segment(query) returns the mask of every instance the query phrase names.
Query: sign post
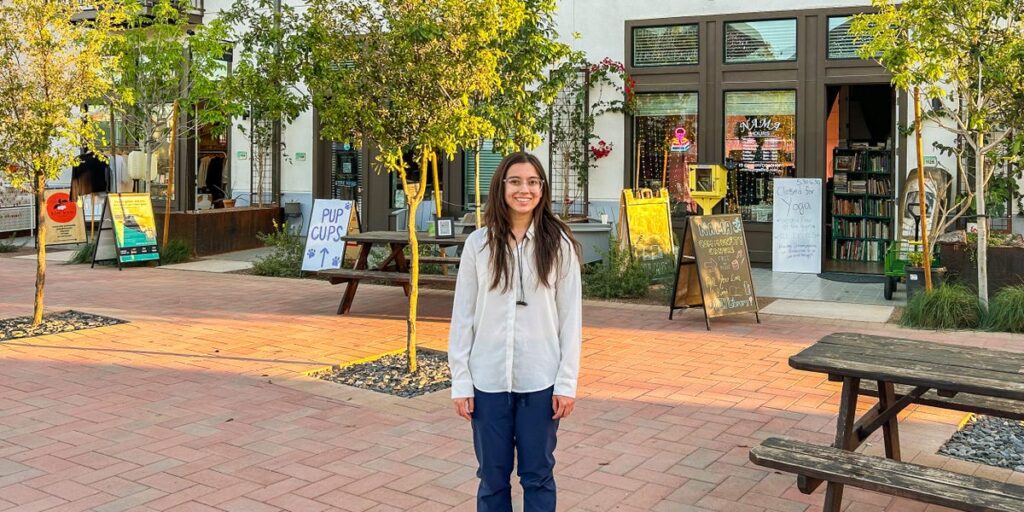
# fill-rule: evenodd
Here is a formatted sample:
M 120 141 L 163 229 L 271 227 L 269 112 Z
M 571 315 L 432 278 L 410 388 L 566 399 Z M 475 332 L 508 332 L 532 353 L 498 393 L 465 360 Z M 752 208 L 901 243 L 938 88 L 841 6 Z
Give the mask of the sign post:
M 156 224 L 150 196 L 144 193 L 108 193 L 101 211 L 101 225 L 96 237 L 96 245 L 93 256 L 92 267 L 97 261 L 116 260 L 120 269 L 123 263 L 147 261 L 159 261 L 160 257 L 156 237 Z
M 70 189 L 54 189 L 45 191 L 46 203 L 46 215 L 47 229 L 44 244 L 49 245 L 79 243 L 86 241 L 83 213 L 76 203 L 70 200 Z
M 670 320 L 676 309 L 703 306 L 707 327 L 710 331 L 710 318 L 747 313 L 753 313 L 759 324 L 759 310 L 753 285 L 748 252 L 741 219 L 737 213 L 727 215 L 693 216 L 689 218 L 677 266 L 676 278 L 670 308 Z
M 354 206 L 352 201 L 332 199 L 315 199 L 312 210 L 301 270 L 306 271 L 317 271 L 327 269 L 336 269 L 341 267 L 345 249 L 344 237 L 347 233 L 349 228 Z
M 822 179 L 786 178 L 774 178 L 773 230 L 773 246 L 772 271 L 779 272 L 812 273 L 817 274 L 821 272 L 822 252 L 821 242 L 822 222 Z

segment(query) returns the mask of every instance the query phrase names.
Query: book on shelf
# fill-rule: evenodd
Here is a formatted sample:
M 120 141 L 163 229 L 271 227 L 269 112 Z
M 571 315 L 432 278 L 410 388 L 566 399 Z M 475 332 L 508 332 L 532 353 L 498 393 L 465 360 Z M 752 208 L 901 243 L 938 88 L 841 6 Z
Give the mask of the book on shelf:
M 836 172 L 833 179 L 834 187 L 835 192 L 844 193 L 848 192 L 848 177 L 847 173 L 843 172 Z
M 848 180 L 848 193 L 855 194 L 863 194 L 867 192 L 867 180 Z

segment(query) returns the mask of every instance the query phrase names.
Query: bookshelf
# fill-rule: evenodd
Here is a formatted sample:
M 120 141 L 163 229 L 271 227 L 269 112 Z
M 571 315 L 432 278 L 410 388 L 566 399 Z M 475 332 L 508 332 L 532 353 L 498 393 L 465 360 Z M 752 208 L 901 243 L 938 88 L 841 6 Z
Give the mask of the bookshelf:
M 887 244 L 893 237 L 894 184 L 892 151 L 883 149 L 858 148 L 854 149 L 836 148 L 833 153 L 833 175 L 829 202 L 831 225 L 829 250 L 831 259 L 845 261 L 868 262 L 883 262 Z

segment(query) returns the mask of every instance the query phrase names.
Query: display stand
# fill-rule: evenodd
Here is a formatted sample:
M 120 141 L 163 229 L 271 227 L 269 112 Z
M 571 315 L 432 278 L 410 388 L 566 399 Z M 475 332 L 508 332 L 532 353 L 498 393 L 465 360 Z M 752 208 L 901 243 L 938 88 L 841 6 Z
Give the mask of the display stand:
M 118 269 L 122 271 L 124 263 L 155 261 L 160 265 L 160 256 L 156 239 L 156 227 L 150 199 L 147 194 L 132 194 L 110 193 L 104 200 L 101 212 L 100 227 L 96 234 L 91 266 L 94 269 L 96 262 L 113 260 L 117 262 Z
M 753 313 L 757 322 L 760 323 L 758 306 L 753 286 L 747 247 L 740 215 L 736 214 L 696 216 L 688 217 L 677 262 L 676 277 L 671 298 L 669 319 L 673 318 L 675 310 L 701 306 L 704 312 L 706 327 L 710 331 L 710 318 L 738 314 Z

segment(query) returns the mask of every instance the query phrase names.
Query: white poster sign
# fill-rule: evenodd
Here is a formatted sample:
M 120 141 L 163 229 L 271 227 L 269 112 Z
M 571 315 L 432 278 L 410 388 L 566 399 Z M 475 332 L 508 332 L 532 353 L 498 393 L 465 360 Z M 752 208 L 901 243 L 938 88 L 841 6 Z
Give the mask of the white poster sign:
M 350 201 L 331 199 L 316 199 L 313 205 L 303 259 L 302 271 L 316 271 L 326 269 L 336 269 L 341 267 L 345 246 L 343 238 L 347 233 L 354 203 Z
M 777 272 L 820 273 L 822 254 L 821 240 L 822 234 L 822 179 L 786 178 L 774 178 L 773 228 L 773 248 L 772 269 Z
M 29 191 L 7 186 L 0 182 L 0 232 L 23 231 L 34 229 L 36 220 L 33 196 Z

